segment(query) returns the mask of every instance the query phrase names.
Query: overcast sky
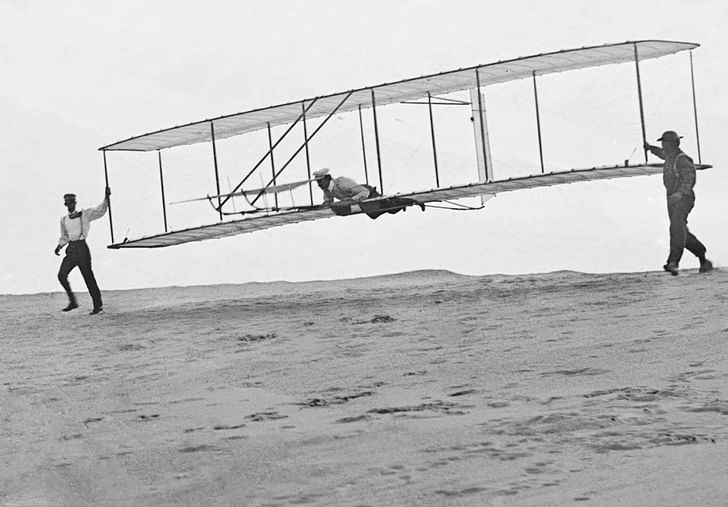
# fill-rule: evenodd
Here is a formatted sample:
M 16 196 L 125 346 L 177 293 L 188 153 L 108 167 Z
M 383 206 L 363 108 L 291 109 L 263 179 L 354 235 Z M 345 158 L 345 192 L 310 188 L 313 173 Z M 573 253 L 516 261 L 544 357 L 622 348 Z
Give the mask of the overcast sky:
M 56 276 L 61 257 L 54 256 L 65 192 L 76 192 L 81 208 L 98 204 L 103 196 L 104 176 L 100 147 L 142 133 L 202 119 L 369 85 L 543 52 L 631 40 L 662 39 L 701 43 L 694 53 L 702 161 L 716 167 L 698 174 L 697 205 L 690 217 L 691 230 L 707 245 L 709 256 L 724 266 L 728 259 L 724 196 L 728 181 L 724 136 L 728 133 L 728 111 L 724 106 L 728 11 L 723 2 L 569 1 L 291 1 L 261 2 L 219 1 L 38 1 L 0 0 L 0 122 L 4 212 L 0 218 L 0 294 L 60 291 Z M 664 193 L 658 176 L 501 194 L 479 212 L 410 211 L 373 221 L 363 216 L 288 226 L 225 239 L 152 250 L 111 250 L 108 217 L 93 223 L 89 240 L 97 279 L 102 289 L 260 281 L 346 278 L 423 269 L 444 269 L 469 274 L 546 272 L 563 269 L 596 272 L 659 270 L 667 255 L 668 237 Z M 590 167 L 643 157 L 628 147 L 641 144 L 633 67 L 614 69 L 615 83 L 598 95 L 610 97 L 573 110 L 561 105 L 581 87 L 565 78 L 545 93 L 543 110 L 559 120 L 550 122 L 550 170 L 573 155 Z M 685 52 L 662 65 L 645 66 L 643 76 L 648 137 L 652 142 L 663 130 L 675 128 L 685 135 L 684 150 L 697 158 L 689 95 L 689 59 Z M 145 159 L 116 153 L 108 155 L 114 219 L 134 237 L 134 223 L 162 227 L 158 213 L 147 212 L 151 200 L 159 208 L 157 165 Z M 607 142 L 616 130 L 628 131 L 634 142 L 618 149 L 613 158 L 605 161 L 597 144 L 571 141 L 581 128 L 598 129 L 603 125 Z M 502 120 L 490 128 L 534 153 L 535 127 L 523 128 L 513 111 L 513 126 Z M 409 158 L 407 132 L 391 129 L 387 140 L 392 158 Z M 317 162 L 345 175 L 345 161 L 320 157 Z M 462 150 L 454 141 L 440 149 L 457 160 Z M 77 271 L 70 280 L 77 291 L 86 289 Z M 210 193 L 210 174 L 197 195 Z M 502 165 L 501 178 L 518 162 Z M 688 253 L 682 265 L 698 266 Z M 177 198 L 196 197 L 181 191 Z

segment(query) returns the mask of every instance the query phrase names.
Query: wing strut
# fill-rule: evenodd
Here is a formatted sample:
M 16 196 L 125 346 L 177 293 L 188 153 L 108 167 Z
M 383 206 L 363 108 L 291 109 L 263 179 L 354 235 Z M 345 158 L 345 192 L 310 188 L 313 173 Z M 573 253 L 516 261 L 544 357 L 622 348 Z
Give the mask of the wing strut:
M 637 86 L 641 124 L 644 156 L 645 160 L 645 165 L 648 161 L 648 153 L 644 146 L 646 143 L 646 132 L 644 114 L 644 109 L 643 104 L 641 82 L 640 76 L 639 57 L 637 44 L 634 44 L 634 57 L 636 69 Z
M 303 126 L 304 140 L 306 160 L 307 170 L 307 178 L 311 181 L 311 170 L 309 149 L 308 142 L 308 136 L 306 119 L 305 110 L 305 101 L 303 101 L 301 105 L 302 105 Z M 313 205 L 313 190 L 310 181 L 308 186 L 310 199 L 310 204 Z
M 276 177 L 283 171 L 304 148 L 308 146 L 308 142 L 312 139 L 339 109 L 350 97 L 354 91 L 350 91 L 319 125 L 310 136 L 307 136 L 303 143 L 293 154 L 279 170 L 274 174 L 272 179 L 264 186 L 267 187 L 271 185 Z M 251 205 L 254 205 L 261 196 L 265 194 L 265 190 L 261 190 L 261 192 L 251 201 Z M 302 115 L 304 118 L 305 111 Z
M 532 73 L 535 105 L 536 119 L 538 139 L 539 148 L 539 152 L 541 172 L 543 174 L 545 173 L 544 164 L 542 142 L 541 124 L 540 117 L 537 83 L 536 80 L 536 73 L 534 70 Z
M 211 141 L 212 147 L 214 168 L 215 172 L 216 186 L 217 194 L 220 195 L 220 190 L 219 175 L 217 157 L 215 136 L 214 123 L 213 121 L 210 122 L 211 134 Z M 222 207 L 221 202 L 218 196 L 219 215 L 221 222 L 223 218 L 222 212 L 220 211 Z
M 111 202 L 110 196 L 106 199 L 108 199 L 108 209 L 110 230 L 110 234 L 112 243 L 114 242 L 114 235 L 112 215 Z M 106 187 L 107 189 L 109 186 L 109 182 L 107 164 L 106 154 L 106 150 L 102 150 L 103 156 L 104 167 L 104 171 Z
M 359 105 L 358 108 L 359 119 L 361 142 L 363 158 L 363 162 L 365 177 L 365 182 L 368 186 L 369 182 L 368 169 L 367 165 L 366 150 L 364 132 L 363 123 L 363 119 L 361 111 L 361 105 Z
M 482 182 L 487 182 L 491 180 L 493 175 L 493 171 L 490 165 L 491 160 L 489 156 L 489 142 L 486 138 L 486 121 L 484 115 L 484 104 L 483 95 L 481 89 L 481 83 L 479 70 L 475 68 L 476 80 L 476 88 L 478 108 L 478 114 L 473 116 L 477 119 L 477 123 L 480 131 L 476 133 L 476 146 L 478 158 L 482 158 L 482 175 L 480 175 L 481 168 L 479 165 L 479 173 Z M 473 95 L 473 90 L 471 90 L 471 103 L 475 103 L 472 99 Z M 482 149 L 482 154 L 480 153 Z
M 693 54 L 690 50 L 690 66 L 691 78 L 692 94 L 694 117 L 697 146 L 698 164 L 702 163 L 701 158 L 700 141 L 698 125 L 698 118 L 696 100 L 695 85 L 693 63 Z
M 429 116 L 430 122 L 431 136 L 433 155 L 435 173 L 435 177 L 436 187 L 440 187 L 436 145 L 434 123 L 433 113 L 432 106 L 432 100 L 430 92 L 427 93 Z
M 375 92 L 372 87 L 371 92 L 372 109 L 374 126 L 375 139 L 377 158 L 380 186 L 380 192 L 384 195 L 384 191 L 382 177 L 381 157 L 379 140 L 378 127 L 376 108 Z
M 267 130 L 269 146 L 269 152 L 270 156 L 273 185 L 274 187 L 276 184 L 276 179 L 275 174 L 276 174 L 274 158 L 272 138 L 270 122 L 267 122 Z M 274 196 L 275 207 L 278 208 L 278 198 L 277 193 Z
M 157 150 L 158 156 L 158 161 L 160 181 L 161 194 L 162 208 L 163 214 L 164 228 L 165 232 L 168 232 L 167 214 L 166 209 L 166 204 L 164 186 L 163 170 L 162 163 L 161 150 Z

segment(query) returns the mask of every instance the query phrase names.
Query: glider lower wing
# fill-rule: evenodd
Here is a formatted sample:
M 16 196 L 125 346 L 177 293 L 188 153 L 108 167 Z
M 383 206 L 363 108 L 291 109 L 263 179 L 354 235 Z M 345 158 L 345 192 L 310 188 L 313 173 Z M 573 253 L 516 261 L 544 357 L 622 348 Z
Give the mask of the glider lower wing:
M 492 195 L 504 192 L 571 183 L 657 174 L 662 172 L 662 164 L 642 164 L 644 165 L 600 167 L 542 174 L 483 183 L 477 183 L 376 198 L 363 202 L 373 202 L 389 199 L 395 199 L 413 204 L 421 204 L 459 199 L 483 195 Z M 240 219 L 221 222 L 214 224 L 184 229 L 130 240 L 126 239 L 120 243 L 109 245 L 112 249 L 129 248 L 153 248 L 170 246 L 204 240 L 221 238 L 258 231 L 285 225 L 310 221 L 342 215 L 336 208 L 321 205 L 301 210 L 289 210 L 249 216 Z M 358 205 L 353 205 L 345 215 L 365 213 Z M 695 165 L 699 169 L 707 169 L 710 165 Z

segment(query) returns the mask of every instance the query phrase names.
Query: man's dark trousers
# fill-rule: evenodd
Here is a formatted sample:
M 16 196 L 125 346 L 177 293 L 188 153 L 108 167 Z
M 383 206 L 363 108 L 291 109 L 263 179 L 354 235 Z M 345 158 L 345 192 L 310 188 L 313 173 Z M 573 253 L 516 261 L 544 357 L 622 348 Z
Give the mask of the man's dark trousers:
M 81 272 L 93 302 L 94 308 L 102 308 L 102 303 L 101 294 L 92 270 L 90 250 L 83 239 L 78 241 L 71 241 L 66 248 L 66 254 L 61 264 L 58 274 L 58 279 L 68 295 L 70 302 L 76 303 L 75 297 L 72 291 L 68 280 L 68 276 L 72 269 L 77 266 Z
M 682 196 L 677 199 L 671 199 L 668 195 L 668 212 L 670 223 L 670 254 L 668 259 L 668 263 L 679 264 L 681 258 L 684 250 L 687 249 L 702 261 L 705 258 L 706 248 L 687 228 L 687 218 L 694 205 L 694 198 L 691 196 Z

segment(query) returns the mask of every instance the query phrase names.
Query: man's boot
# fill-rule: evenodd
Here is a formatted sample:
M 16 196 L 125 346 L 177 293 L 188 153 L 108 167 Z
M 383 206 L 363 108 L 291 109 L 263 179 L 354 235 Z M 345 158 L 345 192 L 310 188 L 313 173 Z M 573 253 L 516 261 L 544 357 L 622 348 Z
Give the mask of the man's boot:
M 673 276 L 677 276 L 679 272 L 678 264 L 673 262 L 669 262 L 663 266 L 663 269 L 667 272 L 668 272 Z
M 701 259 L 700 264 L 699 273 L 705 273 L 709 272 L 713 270 L 713 265 L 711 261 L 707 259 Z
M 72 310 L 78 308 L 78 305 L 76 301 L 75 300 L 71 300 L 68 305 L 64 308 L 62 310 L 63 312 L 67 312 Z

